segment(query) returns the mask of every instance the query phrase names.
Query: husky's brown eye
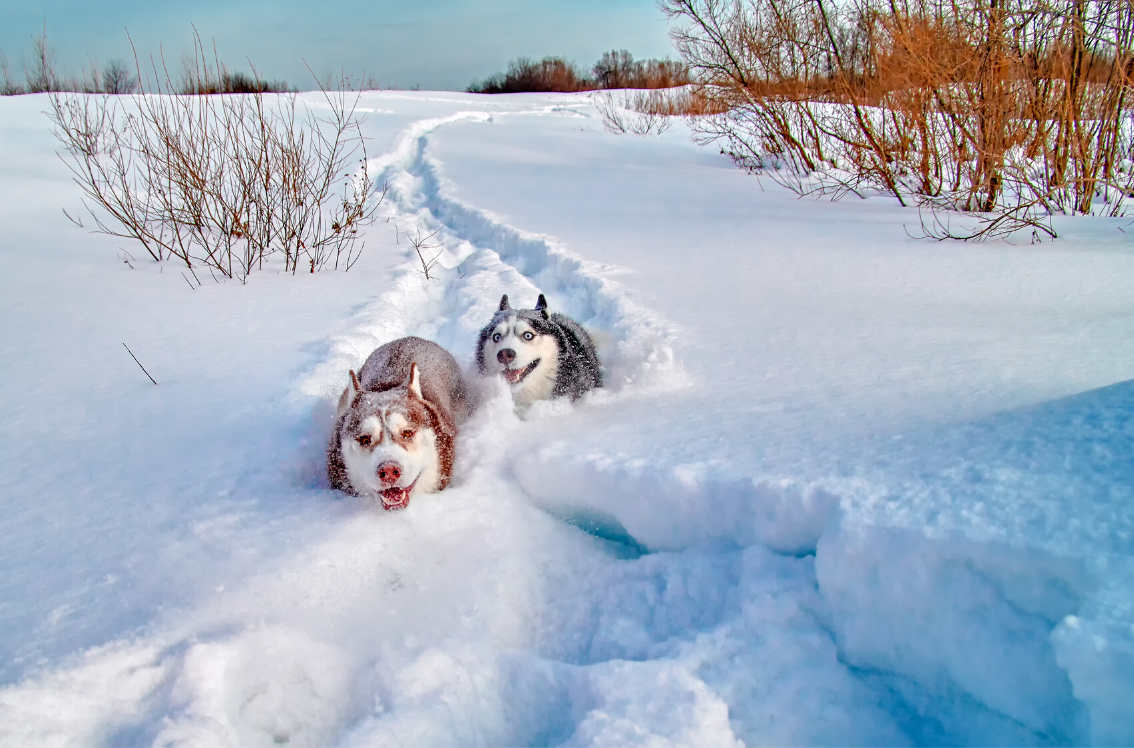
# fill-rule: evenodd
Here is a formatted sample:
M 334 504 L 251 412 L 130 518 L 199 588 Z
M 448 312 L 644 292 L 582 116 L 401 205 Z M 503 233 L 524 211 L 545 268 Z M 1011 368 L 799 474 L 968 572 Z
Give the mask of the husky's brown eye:
M 371 444 L 371 439 L 370 435 L 362 434 L 357 437 L 357 441 L 361 446 L 366 447 Z
M 401 434 L 402 438 L 406 440 L 410 440 L 415 436 L 415 431 L 408 429 L 402 431 Z

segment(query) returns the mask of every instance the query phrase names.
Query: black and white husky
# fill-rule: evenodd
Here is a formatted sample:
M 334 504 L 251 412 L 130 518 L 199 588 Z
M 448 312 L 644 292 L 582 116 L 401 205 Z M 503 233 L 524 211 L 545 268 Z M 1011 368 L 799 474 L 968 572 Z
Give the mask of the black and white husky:
M 485 376 L 501 375 L 510 387 L 516 405 L 526 406 L 538 400 L 566 396 L 574 400 L 593 388 L 602 387 L 602 369 L 593 343 L 587 332 L 569 317 L 558 313 L 549 314 L 545 297 L 540 293 L 534 309 L 512 309 L 505 294 L 491 321 L 480 332 L 477 348 L 477 360 L 480 373 Z
M 454 357 L 435 343 L 416 337 L 406 337 L 380 346 L 368 358 L 357 375 L 351 370 L 349 383 L 339 400 L 335 427 L 328 449 L 328 475 L 331 486 L 359 496 L 380 499 L 385 510 L 404 508 L 415 494 L 440 491 L 450 483 L 458 424 L 470 415 L 471 405 L 466 384 Z

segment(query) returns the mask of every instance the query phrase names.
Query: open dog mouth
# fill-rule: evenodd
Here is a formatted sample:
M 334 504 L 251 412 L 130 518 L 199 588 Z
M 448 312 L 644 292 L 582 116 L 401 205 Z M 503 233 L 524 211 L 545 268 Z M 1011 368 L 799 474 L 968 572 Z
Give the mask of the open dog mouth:
M 535 359 L 523 369 L 504 369 L 501 374 L 509 384 L 516 384 L 520 382 L 533 371 L 540 362 L 541 359 Z
M 399 510 L 405 508 L 409 501 L 412 491 L 416 484 L 416 479 L 412 484 L 403 488 L 394 488 L 386 489 L 380 492 L 382 502 L 384 510 Z

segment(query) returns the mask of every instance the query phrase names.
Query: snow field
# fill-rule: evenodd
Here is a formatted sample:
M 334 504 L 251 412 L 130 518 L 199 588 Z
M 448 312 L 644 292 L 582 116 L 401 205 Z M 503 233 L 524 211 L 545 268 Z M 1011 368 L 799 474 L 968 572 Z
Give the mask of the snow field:
M 468 166 L 487 153 L 504 179 L 526 185 L 522 152 L 453 145 L 471 136 L 533 138 L 646 187 L 635 161 L 665 150 L 685 178 L 716 184 L 684 162 L 690 149 L 671 137 L 649 142 L 602 135 L 585 97 L 375 94 L 367 135 L 389 148 L 370 163 L 391 188 L 363 260 L 352 273 L 179 291 L 160 274 L 86 260 L 93 250 L 53 227 L 43 240 L 9 213 L 16 240 L 46 242 L 52 257 L 27 261 L 5 255 L 14 279 L 50 277 L 38 287 L 7 286 L 27 328 L 12 338 L 33 362 L 5 364 L 4 378 L 37 398 L 3 397 L 4 414 L 75 425 L 53 458 L 63 469 L 42 480 L 45 446 L 58 442 L 58 425 L 19 446 L 22 471 L 4 473 L 8 542 L 2 556 L 10 661 L 0 695 L 0 742 L 7 744 L 528 744 L 599 745 L 1124 743 L 1134 732 L 1125 704 L 1133 685 L 1130 576 L 1130 405 L 1126 385 L 956 425 L 903 429 L 903 438 L 798 433 L 773 446 L 793 420 L 844 422 L 825 398 L 777 401 L 742 382 L 760 371 L 728 337 L 712 338 L 682 299 L 662 308 L 645 266 L 608 261 L 598 243 L 538 234 L 469 195 Z M 517 307 L 541 293 L 597 334 L 610 386 L 575 405 L 543 403 L 518 418 L 502 385 L 486 384 L 484 406 L 462 430 L 453 487 L 396 514 L 324 489 L 321 457 L 334 403 L 347 375 L 378 344 L 409 333 L 435 339 L 471 366 L 476 333 L 506 292 Z M 104 360 L 127 317 L 164 386 L 141 393 Z M 433 233 L 442 250 L 435 283 L 423 280 L 406 237 Z M 718 385 L 704 351 L 739 359 Z M 52 345 L 63 370 L 45 375 L 36 363 Z M 44 273 L 46 262 L 82 268 L 74 280 Z M 754 410 L 720 396 L 724 385 L 757 400 Z M 58 320 L 37 298 L 62 289 Z M 666 224 L 640 230 L 663 252 Z M 1111 314 L 1105 292 L 1081 319 Z M 51 142 L 21 137 L 46 164 Z M 66 195 L 65 180 L 47 169 L 46 189 Z M 25 170 L 4 179 L 10 199 Z M 84 380 L 72 382 L 76 359 L 85 361 Z M 572 213 L 569 199 L 541 210 Z M 89 241 L 112 258 L 114 242 Z M 0 130 L 33 115 L 21 109 Z M 873 206 L 881 226 L 899 225 Z M 76 309 L 90 318 L 75 332 Z M 1079 382 L 1064 373 L 1055 388 Z

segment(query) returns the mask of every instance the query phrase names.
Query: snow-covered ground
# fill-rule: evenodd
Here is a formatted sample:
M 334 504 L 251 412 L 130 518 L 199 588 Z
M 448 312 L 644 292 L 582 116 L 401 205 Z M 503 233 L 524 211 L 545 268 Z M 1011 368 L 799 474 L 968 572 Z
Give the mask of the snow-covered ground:
M 1134 377 L 1134 227 L 1122 219 L 1063 220 L 1060 241 L 1034 246 L 939 244 L 915 239 L 918 215 L 887 200 L 804 201 L 692 144 L 681 126 L 652 139 L 606 134 L 586 95 L 508 96 L 388 92 L 363 96 L 372 165 L 391 189 L 354 270 L 191 287 L 175 265 L 147 262 L 133 245 L 76 229 L 59 210 L 79 204 L 36 96 L 0 98 L 0 744 L 327 745 L 1134 744 Z M 334 396 L 373 347 L 407 333 L 434 339 L 471 363 L 475 336 L 503 294 L 527 306 L 541 293 L 596 334 L 609 387 L 574 405 L 545 402 L 518 416 L 500 387 L 461 433 L 454 486 L 394 514 L 326 489 L 321 470 Z M 415 271 L 405 234 L 439 232 L 445 268 L 434 282 Z M 125 342 L 160 383 L 153 387 L 121 346 Z

